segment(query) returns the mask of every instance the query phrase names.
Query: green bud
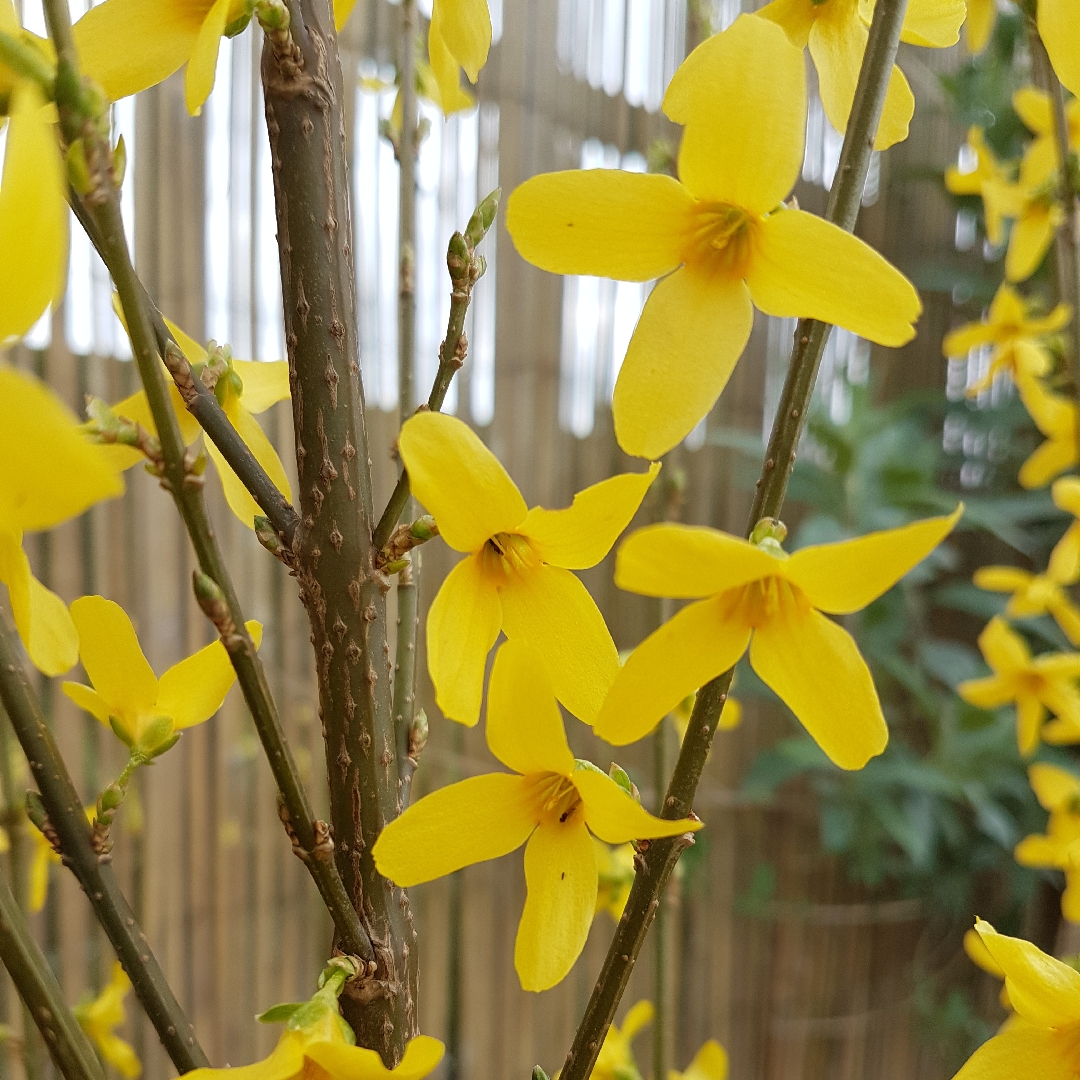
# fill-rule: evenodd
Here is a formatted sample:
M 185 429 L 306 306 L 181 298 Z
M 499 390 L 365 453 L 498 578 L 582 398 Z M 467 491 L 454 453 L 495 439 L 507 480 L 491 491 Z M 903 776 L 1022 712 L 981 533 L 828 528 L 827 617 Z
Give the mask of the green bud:
M 86 154 L 85 144 L 81 137 L 72 142 L 68 148 L 66 159 L 68 181 L 75 192 L 81 196 L 87 196 L 94 188 L 94 182 Z
M 535 1065 L 532 1074 L 532 1080 L 549 1080 L 549 1077 L 540 1065 Z
M 201 604 L 209 602 L 214 603 L 225 603 L 225 598 L 223 592 L 217 584 L 211 577 L 200 570 L 195 570 L 192 577 L 194 591 L 197 601 Z
M 230 388 L 237 397 L 242 395 L 244 386 L 243 382 L 239 374 L 231 367 L 222 381 L 227 382 Z
M 117 717 L 110 715 L 109 720 L 112 730 L 123 743 L 130 748 L 135 744 L 132 735 L 122 725 Z
M 415 713 L 409 726 L 408 737 L 408 756 L 416 761 L 428 741 L 429 730 L 429 723 L 424 709 L 420 708 Z
M 115 780 L 107 786 L 100 794 L 98 800 L 99 817 L 117 809 L 122 803 L 126 793 Z
M 30 790 L 26 791 L 26 811 L 30 820 L 40 831 L 44 831 L 45 827 L 48 822 L 48 815 L 41 797 L 37 791 Z
M 253 524 L 257 539 L 262 546 L 276 556 L 281 551 L 281 545 L 277 534 L 268 518 L 262 515 L 255 515 Z
M 112 155 L 113 170 L 115 186 L 119 189 L 122 185 L 126 174 L 127 162 L 127 156 L 126 145 L 122 134 L 118 139 Z
M 82 111 L 88 119 L 104 122 L 98 124 L 98 130 L 107 136 L 110 102 L 102 87 L 92 80 L 84 77 L 82 81 L 80 98 Z
M 472 259 L 473 265 L 473 274 L 474 282 L 486 273 L 486 258 L 482 255 L 478 254 L 474 254 Z
M 501 189 L 497 188 L 489 194 L 481 201 L 472 215 L 465 231 L 465 239 L 471 248 L 475 249 L 481 242 L 494 221 L 497 213 L 501 195 Z
M 447 266 L 452 281 L 461 280 L 471 263 L 471 253 L 464 237 L 460 232 L 455 232 L 449 242 L 447 252 Z
M 287 31 L 290 26 L 290 14 L 286 5 L 280 0 L 260 0 L 254 6 L 256 15 L 263 29 L 270 32 L 281 31 Z
M 175 732 L 172 718 L 168 716 L 157 716 L 149 725 L 140 737 L 137 743 L 133 748 L 133 755 L 142 754 L 148 759 L 158 756 L 173 746 L 179 737 L 179 733 Z
M 401 558 L 393 560 L 385 564 L 382 568 L 383 572 L 391 576 L 400 572 L 411 564 L 411 559 L 406 555 Z
M 440 534 L 434 518 L 430 515 L 423 515 L 412 523 L 410 530 L 410 535 L 418 540 L 427 541 Z
M 625 770 L 614 762 L 612 762 L 609 769 L 609 776 L 614 780 L 616 784 L 628 794 L 633 794 L 634 786 Z
M 781 545 L 787 537 L 787 529 L 783 522 L 773 518 L 766 517 L 759 520 L 752 531 L 749 542 L 759 546 L 764 546 L 767 541 L 772 541 L 775 546 Z

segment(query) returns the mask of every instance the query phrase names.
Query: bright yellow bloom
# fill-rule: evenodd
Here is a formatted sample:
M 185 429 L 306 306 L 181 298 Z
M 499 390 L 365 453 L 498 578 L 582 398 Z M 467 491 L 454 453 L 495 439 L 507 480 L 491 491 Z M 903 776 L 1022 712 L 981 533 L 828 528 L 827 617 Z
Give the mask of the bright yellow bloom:
M 1066 770 L 1048 764 L 1035 764 L 1029 768 L 1029 779 L 1040 803 L 1050 814 L 1046 833 L 1029 835 L 1018 844 L 1014 853 L 1017 862 L 1026 867 L 1059 869 L 1065 872 L 1066 887 L 1061 899 L 1062 916 L 1070 922 L 1080 922 L 1080 777 Z
M 1006 990 L 1017 1017 L 975 1052 L 953 1080 L 1018 1080 L 1039 1076 L 1045 1080 L 1073 1080 L 1080 1062 L 1080 973 L 1065 963 L 1043 953 L 1030 942 L 997 934 L 991 925 L 980 919 L 976 923 L 976 929 L 994 960 L 1004 973 Z
M 1080 19 L 1077 14 L 1076 0 L 1038 0 L 1038 29 L 1055 71 L 1062 84 L 1073 94 L 1080 98 Z
M 868 26 L 874 7 L 874 0 L 773 0 L 757 13 L 782 25 L 793 45 L 801 49 L 808 46 L 818 74 L 819 90 L 825 113 L 833 127 L 840 133 L 845 132 L 868 39 Z M 963 0 L 911 0 L 905 17 L 901 40 L 915 45 L 943 48 L 956 44 L 966 11 Z M 874 148 L 881 150 L 906 139 L 915 103 L 910 87 L 900 68 L 894 65 Z
M 1072 725 L 1080 724 L 1080 693 L 1074 683 L 1080 675 L 1080 654 L 1047 654 L 1033 658 L 1023 638 L 1000 618 L 994 617 L 979 636 L 979 646 L 987 663 L 995 674 L 989 677 L 965 682 L 958 687 L 958 694 L 968 703 L 984 709 L 993 709 L 1015 701 L 1017 714 L 1017 739 L 1020 752 L 1026 756 L 1032 754 L 1038 746 L 1042 727 L 1047 711 Z
M 0 365 L 0 527 L 0 581 L 6 585 L 16 627 L 33 663 L 49 677 L 69 671 L 78 658 L 78 637 L 64 602 L 35 579 L 22 546 L 23 533 L 49 529 L 79 514 L 97 502 L 122 494 L 123 481 L 100 448 L 91 444 L 81 436 L 76 419 L 46 386 L 26 375 Z
M 1029 85 L 1018 90 L 1013 96 L 1013 107 L 1028 128 L 1037 136 L 1025 152 L 1025 160 L 1029 161 L 1028 174 L 1035 181 L 1048 179 L 1060 167 L 1052 105 L 1049 95 L 1037 88 Z M 1074 150 L 1080 145 L 1080 100 L 1072 99 L 1065 105 L 1070 147 Z
M 67 183 L 57 141 L 55 107 L 46 101 L 37 83 L 17 76 L 0 62 L 0 129 L 8 116 L 7 135 L 0 186 L 0 324 L 0 347 L 9 339 L 23 336 L 51 303 L 58 303 L 65 289 L 68 233 Z M 11 0 L 0 0 L 0 30 L 31 47 L 38 47 L 38 39 L 22 30 Z
M 1054 198 L 1051 180 L 1043 173 L 1044 164 L 1041 158 L 1028 156 L 1022 161 L 1018 183 L 987 181 L 982 185 L 988 236 L 992 244 L 1001 245 L 1003 234 L 993 229 L 1006 219 L 1013 219 L 1005 262 L 1006 280 L 1015 283 L 1025 281 L 1038 269 L 1055 238 L 1057 229 L 1064 219 L 1064 210 Z
M 234 359 L 229 355 L 226 370 L 219 374 L 215 388 L 225 414 L 279 491 L 291 502 L 292 491 L 285 469 L 274 447 L 253 416 L 290 397 L 288 362 L 284 361 L 260 362 Z M 227 503 L 237 518 L 249 528 L 253 528 L 253 518 L 263 512 L 212 441 L 206 441 L 207 452 L 217 469 Z M 152 434 L 157 434 L 145 391 L 139 391 L 111 408 L 116 414 L 138 422 Z M 168 380 L 170 399 L 179 422 L 182 437 L 186 444 L 194 443 L 201 432 L 201 427 L 186 407 L 170 376 Z M 210 359 L 207 350 L 166 319 L 170 330 L 190 363 L 200 372 Z M 107 448 L 124 469 L 143 459 L 141 452 L 131 447 L 116 445 Z
M 160 83 L 186 64 L 185 99 L 189 114 L 197 116 L 213 88 L 220 40 L 230 25 L 250 12 L 248 0 L 107 0 L 87 12 L 74 26 L 75 39 L 83 72 L 95 80 L 113 102 Z
M 631 1045 L 634 1038 L 640 1031 L 651 1023 L 654 1017 L 654 1009 L 651 1001 L 641 1000 L 631 1007 L 625 1016 L 621 1027 L 612 1023 L 607 1032 L 592 1073 L 594 1080 L 641 1080 Z
M 1071 398 L 1052 393 L 1038 380 L 1026 380 L 1017 385 L 1024 405 L 1036 426 L 1046 439 L 1025 461 L 1018 475 L 1019 482 L 1025 489 L 1036 489 L 1044 486 L 1057 476 L 1077 463 L 1078 441 L 1078 425 L 1077 405 Z
M 967 0 L 967 15 L 965 23 L 965 38 L 968 51 L 973 55 L 977 55 L 984 51 L 992 36 L 997 17 L 997 0 Z
M 675 74 L 663 102 L 671 120 L 686 125 L 679 154 L 679 181 L 664 175 L 597 169 L 550 173 L 534 177 L 512 192 L 507 209 L 507 227 L 520 254 L 546 271 L 640 281 L 663 278 L 651 292 L 632 337 L 614 390 L 614 422 L 619 444 L 628 453 L 656 459 L 673 447 L 710 411 L 749 339 L 755 305 L 768 315 L 817 317 L 884 345 L 899 346 L 910 340 L 922 305 L 912 285 L 868 245 L 819 217 L 781 206 L 799 176 L 803 158 L 806 109 L 805 72 L 801 55 L 775 24 L 747 14 L 694 50 Z
M 708 1040 L 701 1047 L 688 1067 L 682 1073 L 669 1069 L 668 1080 L 727 1080 L 729 1068 L 728 1056 L 724 1048 L 715 1040 Z
M 981 127 L 974 126 L 969 129 L 967 140 L 967 147 L 975 156 L 975 167 L 969 171 L 961 172 L 958 166 L 954 165 L 946 169 L 945 176 L 946 187 L 949 192 L 960 195 L 982 195 L 983 185 L 986 181 L 1008 182 L 1011 176 L 1006 166 L 998 160 L 986 142 L 984 131 Z
M 696 699 L 696 693 L 690 695 L 684 699 L 668 714 L 678 734 L 681 743 L 685 736 Z M 732 730 L 738 727 L 742 719 L 742 704 L 728 694 L 717 728 L 719 730 Z M 735 678 L 732 679 L 732 688 L 735 684 Z
M 147 752 L 163 747 L 175 733 L 208 720 L 221 706 L 236 677 L 225 647 L 218 640 L 169 668 L 159 681 L 143 654 L 130 619 L 118 604 L 98 596 L 84 596 L 71 604 L 71 614 L 79 633 L 79 655 L 93 688 L 66 680 L 62 689 L 69 698 L 115 732 L 129 746 Z M 258 647 L 262 632 L 261 624 L 251 620 L 245 625 Z
M 942 350 L 945 357 L 966 356 L 970 350 L 983 345 L 993 345 L 989 368 L 985 376 L 967 392 L 972 397 L 989 387 L 1000 370 L 1007 370 L 1016 382 L 1047 375 L 1052 368 L 1052 358 L 1041 340 L 1062 328 L 1072 319 L 1069 305 L 1060 304 L 1046 316 L 1033 315 L 1029 303 L 1007 283 L 1003 283 L 995 296 L 985 321 L 967 324 L 953 331 L 944 339 Z
M 635 877 L 634 850 L 630 843 L 612 847 L 594 838 L 598 876 L 598 889 L 594 915 L 606 910 L 617 923 L 621 917 Z
M 969 959 L 979 968 L 996 979 L 1004 981 L 1005 977 L 1005 972 L 990 953 L 978 932 L 973 928 L 966 931 L 963 940 L 963 948 Z M 1011 1012 L 1011 1004 L 1008 997 L 1007 989 L 1002 985 L 999 997 L 1002 1007 Z
M 852 614 L 878 598 L 935 549 L 954 526 L 963 508 L 953 514 L 837 543 L 807 547 L 789 556 L 774 539 L 757 544 L 711 529 L 670 524 L 653 525 L 634 532 L 619 548 L 615 576 L 618 587 L 644 595 L 694 600 L 637 647 L 618 674 L 594 728 L 597 735 L 617 746 L 643 737 L 689 693 L 734 666 L 749 646 L 751 666 L 788 706 L 831 759 L 842 768 L 859 769 L 886 747 L 888 731 L 870 673 L 850 633 L 824 614 Z
M 54 850 L 48 839 L 32 822 L 28 822 L 31 840 L 33 845 L 28 876 L 28 910 L 32 913 L 40 912 L 44 908 L 48 892 L 50 865 L 61 863 L 61 858 Z
M 113 965 L 110 981 L 97 997 L 83 1002 L 75 1006 L 73 1012 L 79 1024 L 98 1049 L 104 1060 L 115 1067 L 126 1080 L 133 1080 L 142 1073 L 142 1065 L 133 1048 L 116 1034 L 114 1029 L 125 1022 L 127 1016 L 122 1002 L 133 985 L 117 960 Z
M 1054 482 L 1051 491 L 1053 501 L 1059 508 L 1073 515 L 1074 521 L 1054 548 L 1054 556 L 1059 562 L 1063 573 L 1080 581 L 1080 477 L 1065 477 Z
M 1080 580 L 1071 544 L 1063 548 L 1055 547 L 1051 554 L 1045 574 L 1035 574 L 1017 567 L 1001 566 L 987 566 L 979 568 L 973 576 L 973 583 L 979 588 L 990 592 L 1013 593 L 1004 612 L 1009 618 L 1023 618 L 1049 614 L 1053 617 L 1073 645 L 1080 645 L 1080 610 L 1069 597 L 1067 588 Z
M 517 775 L 498 773 L 475 776 L 437 791 L 416 802 L 383 829 L 372 850 L 378 872 L 404 888 L 450 874 L 468 865 L 503 856 L 525 844 L 526 901 L 515 944 L 515 964 L 523 989 L 540 992 L 557 984 L 569 972 L 585 944 L 596 907 L 598 890 L 597 855 L 590 831 L 608 844 L 626 844 L 629 840 L 679 835 L 702 827 L 698 820 L 663 820 L 652 816 L 609 776 L 587 762 L 575 760 L 569 748 L 551 681 L 529 650 L 512 639 L 498 650 L 489 684 L 486 735 L 490 752 Z
M 443 414 L 422 412 L 408 420 L 401 430 L 398 446 L 416 497 L 436 519 L 441 535 L 453 550 L 469 554 L 447 576 L 430 608 L 427 625 L 428 664 L 439 707 L 447 717 L 471 726 L 479 720 L 485 660 L 500 631 L 530 648 L 545 666 L 559 700 L 581 720 L 592 724 L 618 667 L 618 655 L 596 603 L 572 571 L 599 564 L 631 520 L 660 466 L 643 473 L 617 475 L 577 493 L 572 506 L 562 510 L 528 509 L 518 489 L 496 458 L 461 420 Z

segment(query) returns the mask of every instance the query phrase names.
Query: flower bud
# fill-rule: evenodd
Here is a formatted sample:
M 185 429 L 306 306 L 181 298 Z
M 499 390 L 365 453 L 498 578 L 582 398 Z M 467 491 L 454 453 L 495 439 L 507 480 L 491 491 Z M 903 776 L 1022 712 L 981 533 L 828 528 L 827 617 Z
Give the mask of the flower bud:
M 501 189 L 497 188 L 486 196 L 478 205 L 472 215 L 466 228 L 464 237 L 470 248 L 475 249 L 481 242 L 494 221 L 499 205 L 501 194 Z

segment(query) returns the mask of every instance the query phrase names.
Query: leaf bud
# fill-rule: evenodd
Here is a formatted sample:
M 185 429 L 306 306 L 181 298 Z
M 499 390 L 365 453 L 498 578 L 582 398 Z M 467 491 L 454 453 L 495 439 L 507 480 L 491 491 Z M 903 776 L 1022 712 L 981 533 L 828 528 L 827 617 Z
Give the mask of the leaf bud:
M 410 723 L 408 733 L 408 757 L 415 761 L 425 747 L 429 733 L 429 723 L 424 709 L 420 708 L 415 713 Z
M 116 781 L 112 781 L 99 795 L 98 802 L 99 818 L 118 808 L 124 800 L 125 792 Z
M 290 26 L 290 14 L 287 6 L 280 0 L 259 0 L 254 6 L 255 13 L 262 28 L 269 32 L 278 32 L 287 31 Z
M 540 1065 L 535 1065 L 532 1074 L 532 1080 L 549 1080 L 549 1077 Z
M 76 138 L 67 149 L 66 164 L 68 180 L 73 190 L 81 196 L 87 196 L 94 188 L 94 179 L 87 158 L 85 144 L 82 138 Z
M 418 540 L 425 541 L 432 539 L 439 534 L 439 530 L 435 520 L 431 515 L 423 515 L 415 520 L 410 527 L 410 532 L 411 536 Z
M 494 221 L 497 213 L 501 195 L 501 188 L 496 188 L 479 203 L 471 217 L 465 231 L 465 238 L 470 248 L 475 249 L 481 242 Z
M 466 276 L 471 260 L 471 253 L 463 235 L 459 232 L 455 232 L 449 242 L 447 252 L 447 266 L 452 281 L 457 282 Z
M 609 775 L 614 782 L 628 794 L 633 794 L 633 786 L 629 776 L 624 769 L 617 764 L 612 762 L 609 769 Z
M 126 173 L 128 159 L 126 145 L 122 134 L 118 139 L 112 155 L 112 166 L 115 186 L 118 189 L 122 186 Z
M 255 515 L 253 523 L 256 537 L 261 545 L 272 554 L 276 556 L 280 553 L 282 546 L 277 534 L 268 518 L 262 515 Z
M 34 790 L 27 790 L 26 795 L 26 812 L 30 820 L 40 831 L 44 832 L 49 820 L 43 801 L 39 793 Z

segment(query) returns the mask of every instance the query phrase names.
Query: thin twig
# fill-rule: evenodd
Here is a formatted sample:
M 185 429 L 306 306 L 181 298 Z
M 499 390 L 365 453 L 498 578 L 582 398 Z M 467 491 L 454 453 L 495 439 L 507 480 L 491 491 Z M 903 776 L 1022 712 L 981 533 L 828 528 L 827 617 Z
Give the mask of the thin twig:
M 667 880 L 690 838 L 684 836 L 652 841 L 637 862 L 637 871 L 628 900 L 562 1072 L 562 1080 L 586 1080 L 591 1072 L 628 981 Z M 849 232 L 853 231 L 908 0 L 878 0 L 826 217 Z M 799 320 L 789 368 L 748 527 L 747 536 L 762 517 L 777 515 L 781 507 L 821 357 L 831 327 L 812 320 Z M 662 809 L 662 816 L 675 819 L 688 815 L 734 673 L 732 668 L 704 686 L 699 691 Z

